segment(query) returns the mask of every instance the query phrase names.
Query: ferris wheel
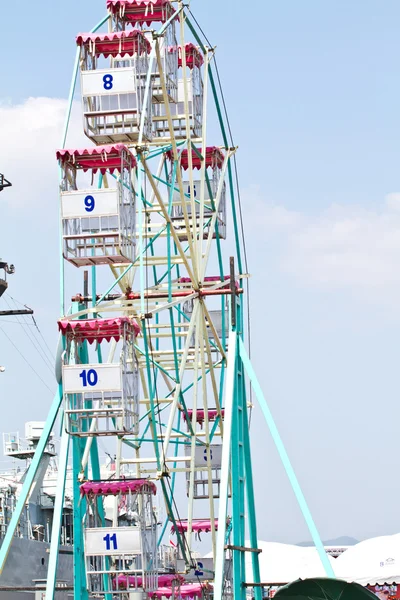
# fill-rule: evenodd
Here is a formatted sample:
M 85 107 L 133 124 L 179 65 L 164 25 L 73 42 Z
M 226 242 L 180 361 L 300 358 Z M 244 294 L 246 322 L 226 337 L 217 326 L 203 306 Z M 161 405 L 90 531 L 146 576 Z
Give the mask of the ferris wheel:
M 246 352 L 245 278 L 233 160 L 236 150 L 229 142 L 215 74 L 215 50 L 207 44 L 187 4 L 166 0 L 107 0 L 107 16 L 90 32 L 77 35 L 77 60 L 71 88 L 70 107 L 79 73 L 84 134 L 88 137 L 86 148 L 60 148 L 56 154 L 60 169 L 61 271 L 61 307 L 58 375 L 59 393 L 52 407 L 47 426 L 50 431 L 61 406 L 63 433 L 60 454 L 60 473 L 53 525 L 46 599 L 54 598 L 67 462 L 73 461 L 74 599 L 136 600 L 150 598 L 245 598 L 249 588 L 257 600 L 262 599 L 249 432 L 249 409 L 245 371 L 258 386 Z M 209 537 L 209 555 L 201 557 L 194 547 L 199 532 Z M 82 293 L 71 295 L 71 283 L 81 271 Z M 100 463 L 99 448 L 106 446 L 112 459 L 106 467 Z M 234 257 L 224 250 L 229 232 L 233 243 Z M 68 131 L 69 109 L 63 143 Z M 215 116 L 220 128 L 211 125 Z
M 64 342 L 62 377 L 66 430 L 71 437 L 76 468 L 74 480 L 76 486 L 74 536 L 75 555 L 80 557 L 75 584 L 83 595 L 131 598 L 162 593 L 206 597 L 213 592 L 218 532 L 224 539 L 220 587 L 224 597 L 232 594 L 232 552 L 243 554 L 245 499 L 247 407 L 242 385 L 237 451 L 232 454 L 232 473 L 237 481 L 237 516 L 225 507 L 222 526 L 218 516 L 218 506 L 232 496 L 232 481 L 223 468 L 225 397 L 229 330 L 243 325 L 243 273 L 225 258 L 223 247 L 227 232 L 228 200 L 235 209 L 231 161 L 236 149 L 229 147 L 219 131 L 210 143 L 207 128 L 209 111 L 218 109 L 214 82 L 210 78 L 214 51 L 201 41 L 181 3 L 175 8 L 168 0 L 150 2 L 109 0 L 108 33 L 79 34 L 78 41 L 84 132 L 94 145 L 81 149 L 63 149 L 56 152 L 61 168 L 61 207 L 63 258 L 77 268 L 91 267 L 91 291 L 74 298 L 71 314 L 58 321 Z M 115 469 L 110 480 L 103 481 L 95 443 L 103 436 L 115 438 Z M 209 532 L 213 559 L 194 558 L 192 543 L 196 532 Z M 162 533 L 168 528 L 177 536 L 174 550 L 164 546 Z M 156 518 L 153 495 L 161 496 L 166 522 Z M 109 279 L 99 298 L 99 283 L 108 267 Z M 178 491 L 187 495 L 184 508 L 175 498 Z M 112 506 L 112 527 L 107 527 L 107 505 Z M 237 541 L 228 551 L 231 530 Z

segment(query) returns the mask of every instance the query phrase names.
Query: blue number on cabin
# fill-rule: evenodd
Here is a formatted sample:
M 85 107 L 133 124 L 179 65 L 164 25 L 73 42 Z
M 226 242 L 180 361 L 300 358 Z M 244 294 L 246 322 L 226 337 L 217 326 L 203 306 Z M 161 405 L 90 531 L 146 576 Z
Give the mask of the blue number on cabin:
M 111 74 L 107 74 L 103 76 L 103 86 L 105 90 L 111 90 L 113 87 L 113 77 Z
M 103 538 L 103 542 L 104 540 L 106 545 L 106 549 L 108 552 L 111 548 L 111 541 L 113 545 L 113 550 L 117 550 L 118 549 L 117 542 L 117 536 L 115 532 L 113 535 L 110 535 L 109 533 Z
M 202 562 L 198 562 L 197 565 L 197 569 L 195 571 L 195 576 L 199 577 L 204 575 L 204 572 L 200 569 L 204 569 L 203 564 Z
M 82 378 L 82 381 L 83 387 L 87 387 L 87 385 L 92 386 L 92 387 L 96 385 L 98 381 L 98 377 L 97 372 L 93 369 L 88 370 L 90 371 L 83 370 L 78 376 Z
M 91 212 L 94 210 L 95 206 L 95 200 L 93 196 L 89 195 L 87 196 L 86 196 L 84 200 L 85 210 L 87 212 Z

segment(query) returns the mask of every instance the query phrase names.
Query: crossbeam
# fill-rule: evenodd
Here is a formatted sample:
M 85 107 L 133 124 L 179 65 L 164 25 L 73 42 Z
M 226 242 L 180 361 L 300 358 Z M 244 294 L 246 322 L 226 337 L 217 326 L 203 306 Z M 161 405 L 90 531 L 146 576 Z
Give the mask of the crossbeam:
M 33 315 L 34 311 L 31 309 L 23 309 L 19 310 L 8 310 L 0 311 L 0 317 L 3 316 L 8 316 L 27 315 Z
M 227 545 L 225 546 L 225 550 L 238 550 L 242 552 L 247 552 L 256 553 L 258 554 L 262 552 L 262 549 L 246 547 L 247 546 Z

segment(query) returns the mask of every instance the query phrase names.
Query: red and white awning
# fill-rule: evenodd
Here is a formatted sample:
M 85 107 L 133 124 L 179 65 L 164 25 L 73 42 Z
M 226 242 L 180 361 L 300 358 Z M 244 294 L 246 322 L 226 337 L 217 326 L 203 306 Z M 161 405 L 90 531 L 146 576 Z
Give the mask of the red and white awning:
M 210 519 L 197 519 L 192 521 L 192 532 L 196 533 L 200 533 L 202 532 L 206 533 L 210 532 L 212 528 Z M 188 531 L 188 520 L 181 520 L 176 522 L 176 527 L 179 533 L 183 534 Z M 215 530 L 218 530 L 218 521 L 219 520 L 215 519 L 214 524 Z M 175 533 L 175 525 L 172 525 L 171 529 L 171 533 Z
M 174 11 L 170 0 L 107 0 L 107 8 L 110 13 L 114 15 L 120 16 L 123 20 L 132 24 L 145 24 L 149 26 L 154 22 L 166 22 L 172 15 Z
M 81 47 L 84 46 L 88 48 L 91 54 L 98 56 L 102 56 L 106 57 L 110 56 L 114 57 L 127 55 L 132 56 L 136 54 L 151 53 L 151 44 L 142 32 L 136 29 L 129 29 L 131 30 L 109 33 L 80 33 L 76 38 L 77 45 Z
M 136 167 L 136 159 L 124 144 L 114 144 L 112 145 L 105 145 L 79 149 L 60 149 L 56 151 L 56 158 L 63 164 L 70 163 L 73 167 L 86 171 L 90 170 L 94 173 L 100 170 L 103 174 L 107 171 L 121 171 L 121 154 L 125 151 L 130 168 Z
M 122 494 L 135 493 L 142 491 L 154 494 L 155 495 L 157 490 L 154 483 L 145 479 L 140 479 L 136 480 L 126 480 L 93 482 L 89 481 L 84 483 L 80 486 L 80 492 L 82 496 L 97 495 L 106 496 Z
M 198 48 L 194 44 L 190 43 L 185 43 L 186 66 L 192 70 L 195 66 L 199 68 L 204 64 L 204 59 L 203 55 Z M 169 47 L 169 52 L 172 53 L 178 49 L 178 67 L 182 67 L 182 46 L 174 47 Z
M 130 328 L 136 337 L 142 331 L 136 321 L 128 317 L 119 317 L 110 319 L 89 319 L 71 320 L 63 319 L 58 321 L 59 330 L 64 336 L 70 334 L 78 341 L 86 340 L 90 343 L 96 342 L 101 343 L 104 339 L 109 342 L 113 339 L 118 342 L 122 335 L 127 333 L 126 329 L 126 325 Z
M 204 161 L 206 166 L 207 167 L 212 167 L 213 169 L 217 168 L 221 169 L 223 165 L 224 159 L 224 155 L 222 151 L 219 147 L 214 146 L 206 147 L 206 155 L 202 161 L 201 154 L 201 149 L 197 148 L 197 153 L 192 148 L 192 165 L 194 169 L 200 169 Z M 188 150 L 186 149 L 181 152 L 181 158 L 180 162 L 181 166 L 184 170 L 188 169 L 189 165 L 188 154 Z M 166 153 L 171 162 L 173 159 L 173 154 L 171 150 Z
M 200 424 L 204 423 L 205 419 L 205 409 L 196 409 L 196 422 Z M 208 421 L 215 421 L 219 414 L 217 409 L 210 409 L 207 411 Z M 187 413 L 191 422 L 193 414 L 193 409 L 188 409 Z M 186 423 L 187 419 L 186 414 L 183 410 L 183 418 Z M 224 416 L 224 409 L 221 410 L 222 419 Z

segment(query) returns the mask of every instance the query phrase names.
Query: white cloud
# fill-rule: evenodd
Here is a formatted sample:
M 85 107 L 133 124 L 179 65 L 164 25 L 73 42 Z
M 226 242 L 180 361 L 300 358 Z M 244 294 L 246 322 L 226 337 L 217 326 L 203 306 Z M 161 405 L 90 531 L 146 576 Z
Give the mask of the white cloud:
M 291 275 L 304 284 L 332 288 L 346 287 L 385 291 L 400 288 L 400 193 L 392 193 L 387 196 L 384 204 L 374 210 L 354 205 L 334 205 L 316 215 L 309 215 L 295 211 L 291 211 L 282 206 L 272 204 L 261 200 L 258 188 L 252 188 L 243 194 L 246 199 L 246 206 L 252 206 L 250 212 L 246 211 L 246 222 L 252 235 L 256 235 L 260 243 L 266 247 L 269 254 L 273 251 L 279 269 Z M 278 240 L 279 248 L 275 247 Z
M 243 191 L 243 204 L 248 244 L 273 256 L 278 268 L 299 280 L 304 284 L 326 287 L 349 287 L 367 289 L 400 288 L 400 192 L 387 195 L 385 204 L 374 210 L 352 205 L 335 205 L 317 215 L 312 215 L 264 200 L 260 186 L 255 185 Z M 30 98 L 18 105 L 0 103 L 0 163 L 2 171 L 14 185 L 0 200 L 7 203 L 11 210 L 18 211 L 23 207 L 27 215 L 35 211 L 36 224 L 46 220 L 46 209 L 56 210 L 58 203 L 58 173 L 54 150 L 60 145 L 67 105 L 67 101 L 63 99 L 41 98 Z M 67 144 L 71 146 L 82 146 L 90 143 L 83 134 L 80 106 L 76 101 L 73 107 Z M 56 223 L 53 213 L 49 222 Z
M 253 185 L 242 192 L 242 205 L 245 217 L 244 222 L 245 228 L 247 224 L 249 231 L 245 233 L 255 232 L 259 235 L 280 233 L 294 229 L 299 226 L 304 222 L 304 216 L 299 212 L 289 210 L 282 206 L 266 202 L 262 196 L 261 187 L 258 185 Z
M 57 185 L 58 175 L 55 151 L 60 145 L 67 107 L 67 101 L 62 99 L 44 98 L 29 98 L 20 104 L 14 105 L 7 103 L 0 104 L 0 160 L 1 170 L 13 185 L 1 199 L 17 209 L 23 206 L 30 211 L 35 211 L 39 207 L 51 201 L 52 196 L 57 204 Z M 83 145 L 85 138 L 82 129 L 82 123 L 78 103 L 74 103 L 68 137 L 68 143 Z

